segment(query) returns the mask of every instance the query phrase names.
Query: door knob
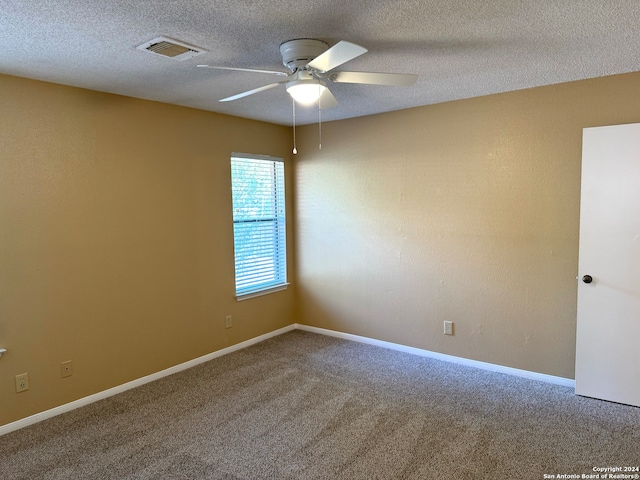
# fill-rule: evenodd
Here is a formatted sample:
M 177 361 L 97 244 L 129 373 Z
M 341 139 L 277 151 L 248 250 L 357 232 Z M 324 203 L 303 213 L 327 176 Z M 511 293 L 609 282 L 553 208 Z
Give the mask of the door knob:
M 593 280 L 593 278 L 589 275 L 584 275 L 582 278 L 583 282 L 588 284 L 592 282 Z

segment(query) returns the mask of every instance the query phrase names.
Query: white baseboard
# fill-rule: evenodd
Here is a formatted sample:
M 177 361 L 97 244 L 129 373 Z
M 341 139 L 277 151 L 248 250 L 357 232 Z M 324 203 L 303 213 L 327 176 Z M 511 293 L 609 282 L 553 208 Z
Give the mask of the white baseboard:
M 544 382 L 572 388 L 575 388 L 575 380 L 508 367 L 449 355 L 439 353 L 370 338 L 306 325 L 296 324 L 294 328 L 302 330 L 368 344 L 412 354 L 481 369 Z
M 94 394 L 71 402 L 27 417 L 11 423 L 0 426 L 0 436 L 53 417 L 73 410 L 97 401 L 110 397 L 131 389 L 187 369 L 216 358 L 245 348 L 273 337 L 277 336 L 295 329 L 295 325 L 291 325 L 280 329 L 194 359 L 158 372 Z
M 0 426 L 0 436 L 92 403 L 118 394 L 128 390 L 190 368 L 205 362 L 245 348 L 296 329 L 372 345 L 430 358 L 482 369 L 545 382 L 568 387 L 575 388 L 574 380 L 467 359 L 365 337 L 301 324 L 293 324 L 288 326 L 223 349 L 211 353 L 155 373 L 97 393 L 27 417 L 11 423 Z

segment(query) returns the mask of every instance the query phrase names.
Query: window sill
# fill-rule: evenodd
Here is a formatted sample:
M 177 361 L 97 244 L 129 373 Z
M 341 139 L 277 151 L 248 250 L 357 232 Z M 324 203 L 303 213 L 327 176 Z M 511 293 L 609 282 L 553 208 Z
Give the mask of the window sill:
M 286 283 L 269 288 L 257 291 L 247 293 L 238 295 L 236 295 L 236 301 L 242 301 L 261 296 L 266 295 L 280 291 L 286 290 L 290 283 Z

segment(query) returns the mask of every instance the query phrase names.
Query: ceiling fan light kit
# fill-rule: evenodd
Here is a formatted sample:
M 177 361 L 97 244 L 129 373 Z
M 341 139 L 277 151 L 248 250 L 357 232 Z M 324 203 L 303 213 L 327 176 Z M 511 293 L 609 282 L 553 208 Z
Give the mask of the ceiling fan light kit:
M 326 89 L 326 84 L 322 81 L 313 78 L 312 74 L 305 70 L 301 70 L 296 72 L 296 79 L 286 83 L 286 90 L 294 100 L 303 105 L 310 105 L 316 103 Z
M 286 84 L 286 91 L 299 103 L 305 105 L 310 105 L 316 103 L 326 88 L 324 84 L 317 80 L 294 80 Z

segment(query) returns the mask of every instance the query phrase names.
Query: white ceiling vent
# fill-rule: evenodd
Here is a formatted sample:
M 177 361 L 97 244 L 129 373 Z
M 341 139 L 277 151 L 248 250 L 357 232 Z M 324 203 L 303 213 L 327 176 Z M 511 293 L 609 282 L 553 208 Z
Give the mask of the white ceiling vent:
M 182 61 L 202 54 L 208 51 L 173 39 L 165 37 L 158 37 L 136 47 L 139 50 L 145 51 L 169 58 Z

